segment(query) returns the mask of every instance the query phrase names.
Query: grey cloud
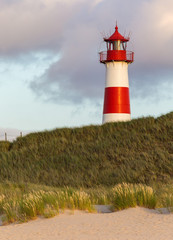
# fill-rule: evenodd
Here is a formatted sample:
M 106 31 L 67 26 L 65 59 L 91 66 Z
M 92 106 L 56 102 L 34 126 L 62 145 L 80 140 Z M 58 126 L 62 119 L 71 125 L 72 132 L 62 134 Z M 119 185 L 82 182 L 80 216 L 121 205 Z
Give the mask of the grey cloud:
M 45 6 L 43 1 L 23 0 L 25 1 L 17 1 L 16 4 L 10 4 L 5 7 L 0 9 L 0 52 L 1 56 L 5 56 L 14 57 L 21 54 L 27 54 L 34 51 L 59 51 L 63 44 L 64 39 L 63 32 L 66 27 L 67 22 L 68 18 L 72 15 L 71 9 L 66 7 L 66 4 L 60 3 L 62 2 L 52 4 Z
M 87 0 L 76 2 L 70 4 L 58 2 L 45 5 L 43 0 L 36 1 L 30 0 L 20 4 L 18 1 L 15 6 L 11 6 L 0 13 L 0 33 L 3 37 L 0 41 L 0 51 L 1 55 L 17 56 L 19 54 L 27 54 L 32 51 L 50 51 L 55 54 L 60 53 L 62 59 L 50 65 L 43 75 L 33 80 L 30 84 L 31 89 L 40 97 L 57 103 L 61 102 L 66 103 L 72 102 L 79 103 L 87 99 L 98 101 L 103 98 L 105 71 L 104 65 L 99 64 L 98 52 L 103 44 L 102 34 L 111 34 L 114 30 L 115 21 L 118 20 L 119 29 L 121 33 L 128 34 L 131 30 L 131 40 L 128 47 L 135 51 L 135 62 L 129 68 L 131 89 L 134 97 L 142 96 L 147 97 L 152 95 L 155 87 L 162 83 L 162 81 L 169 81 L 172 74 L 173 52 L 173 48 L 170 47 L 173 42 L 173 37 L 171 13 L 173 6 L 172 0 L 151 0 L 131 1 L 111 0 L 106 0 L 99 3 L 94 6 L 92 0 Z M 2 30 L 2 21 L 6 26 L 5 30 Z M 11 24 L 9 19 L 14 20 Z
M 91 10 L 90 4 L 86 3 L 80 5 L 80 7 L 69 24 L 68 29 L 64 30 L 65 39 L 63 47 L 63 54 L 61 60 L 51 65 L 44 75 L 39 78 L 34 80 L 31 84 L 31 88 L 40 96 L 44 96 L 44 98 L 58 102 L 68 102 L 72 101 L 78 103 L 86 99 L 95 99 L 96 102 L 103 98 L 104 85 L 105 67 L 99 63 L 99 47 L 103 41 L 101 33 L 104 29 L 110 29 L 108 22 L 104 20 L 112 17 L 111 25 L 112 29 L 110 30 L 114 31 L 115 24 L 116 20 L 115 15 L 116 11 L 118 16 L 118 8 L 112 8 L 110 2 L 115 6 L 121 3 L 119 1 L 104 1 Z

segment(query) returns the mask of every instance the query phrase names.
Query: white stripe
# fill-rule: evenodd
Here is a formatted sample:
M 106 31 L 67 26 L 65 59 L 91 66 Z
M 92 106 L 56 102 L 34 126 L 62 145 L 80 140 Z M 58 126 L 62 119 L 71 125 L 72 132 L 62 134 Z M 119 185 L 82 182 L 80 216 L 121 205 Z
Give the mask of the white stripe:
M 130 121 L 131 119 L 131 118 L 130 114 L 120 113 L 112 113 L 110 114 L 103 114 L 103 124 L 109 122 L 117 122 L 126 121 Z
M 113 61 L 115 62 L 107 62 L 106 65 L 106 78 L 105 87 L 129 87 L 128 72 L 128 63 L 121 61 L 123 62 L 117 62 Z

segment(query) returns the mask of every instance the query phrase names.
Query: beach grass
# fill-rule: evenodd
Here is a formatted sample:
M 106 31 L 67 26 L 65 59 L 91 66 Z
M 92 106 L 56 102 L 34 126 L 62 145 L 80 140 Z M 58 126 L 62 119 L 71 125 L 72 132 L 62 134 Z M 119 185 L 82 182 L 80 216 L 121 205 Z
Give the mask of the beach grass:
M 120 210 L 125 209 L 130 207 L 134 207 L 138 206 L 145 207 L 152 209 L 154 209 L 156 206 L 157 201 L 155 192 L 154 192 L 153 188 L 145 185 L 139 184 L 132 184 L 122 183 L 124 184 L 119 184 L 114 187 L 113 190 L 113 196 L 114 194 L 113 201 L 113 206 L 115 210 Z
M 20 137 L 15 141 L 11 143 L 7 141 L 0 141 L 0 214 L 4 223 L 23 222 L 36 218 L 40 215 L 46 218 L 52 217 L 67 209 L 76 210 L 74 209 L 85 210 L 89 212 L 94 211 L 93 205 L 111 205 L 115 211 L 131 207 L 140 206 L 150 208 L 168 208 L 171 213 L 173 209 L 173 112 L 156 118 L 150 117 L 135 119 L 129 122 L 108 123 L 100 126 L 89 126 L 77 128 L 65 128 L 42 132 L 32 133 L 24 137 Z
M 99 186 L 112 187 L 119 183 L 127 182 L 132 183 L 138 183 L 150 185 L 156 182 L 165 183 L 171 183 L 173 176 L 173 112 L 156 118 L 150 117 L 134 119 L 129 122 L 119 122 L 109 123 L 99 126 L 90 126 L 75 128 L 64 128 L 41 132 L 32 133 L 18 139 L 12 143 L 0 141 L 0 182 L 9 181 L 15 183 L 29 183 L 47 185 L 57 187 L 62 187 L 67 186 L 75 188 L 96 188 Z M 108 200 L 102 199 L 103 202 Z
M 83 189 L 76 189 L 67 187 L 61 188 L 56 188 L 42 185 L 26 184 L 0 184 L 0 214 L 2 217 L 3 224 L 17 222 L 25 222 L 32 219 L 35 219 L 39 216 L 44 216 L 46 219 L 57 215 L 61 212 L 62 214 L 66 209 L 70 209 L 72 212 L 77 209 L 80 210 L 84 210 L 88 212 L 95 212 L 94 205 L 112 205 L 112 210 L 116 211 L 138 206 L 153 209 L 160 207 L 165 207 L 172 211 L 173 207 L 173 185 L 169 185 L 169 187 L 161 186 L 153 187 L 141 184 L 134 184 L 126 183 L 118 184 L 113 187 L 106 188 L 102 186 L 97 188 Z
M 67 187 L 62 189 L 56 189 L 42 190 L 45 188 L 38 190 L 30 190 L 30 187 L 27 191 L 14 186 L 10 188 L 10 193 L 7 189 L 3 192 L 1 188 L 0 199 L 0 214 L 3 215 L 3 219 L 4 223 L 20 222 L 24 222 L 33 219 L 37 218 L 37 216 L 41 215 L 47 218 L 52 217 L 59 214 L 59 208 L 62 212 L 66 209 L 76 210 L 74 209 L 85 210 L 92 213 L 93 209 L 90 198 L 88 194 L 82 190 L 78 190 L 72 189 Z

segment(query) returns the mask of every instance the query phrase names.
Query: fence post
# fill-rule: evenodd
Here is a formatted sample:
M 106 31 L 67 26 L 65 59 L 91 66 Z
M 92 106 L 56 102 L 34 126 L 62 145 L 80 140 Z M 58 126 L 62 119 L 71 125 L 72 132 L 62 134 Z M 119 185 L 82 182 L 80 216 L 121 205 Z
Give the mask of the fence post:
M 7 133 L 5 131 L 5 141 L 7 141 Z
M 22 137 L 22 132 L 20 132 L 20 137 Z

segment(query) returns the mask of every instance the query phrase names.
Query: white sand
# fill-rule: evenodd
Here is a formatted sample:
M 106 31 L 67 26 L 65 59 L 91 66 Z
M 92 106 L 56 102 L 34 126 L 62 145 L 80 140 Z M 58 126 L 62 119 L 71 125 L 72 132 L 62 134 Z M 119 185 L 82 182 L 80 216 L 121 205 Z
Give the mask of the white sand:
M 87 213 L 79 211 L 75 211 L 74 215 L 68 214 L 70 213 L 60 214 L 59 216 L 49 219 L 38 219 L 27 223 L 19 224 L 13 224 L 5 226 L 0 226 L 0 240 L 104 240 L 173 240 L 173 214 L 161 214 L 154 210 L 150 210 L 142 208 L 133 208 L 113 213 L 97 214 Z

